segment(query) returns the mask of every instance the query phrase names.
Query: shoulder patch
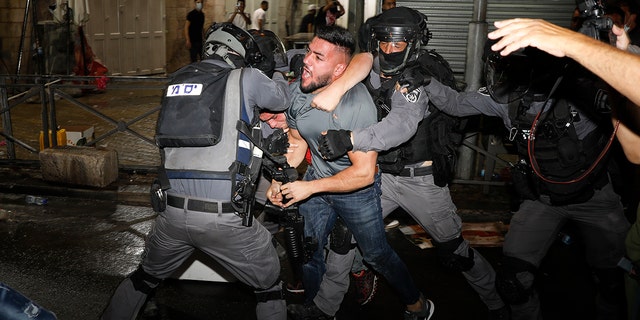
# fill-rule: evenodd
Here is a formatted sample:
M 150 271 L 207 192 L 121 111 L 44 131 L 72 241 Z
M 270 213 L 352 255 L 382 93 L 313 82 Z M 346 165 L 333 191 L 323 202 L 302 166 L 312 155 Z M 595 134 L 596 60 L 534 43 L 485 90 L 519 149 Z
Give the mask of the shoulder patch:
M 418 100 L 420 96 L 422 89 L 420 88 L 418 88 L 410 92 L 402 93 L 402 94 L 407 101 L 411 103 L 416 103 Z

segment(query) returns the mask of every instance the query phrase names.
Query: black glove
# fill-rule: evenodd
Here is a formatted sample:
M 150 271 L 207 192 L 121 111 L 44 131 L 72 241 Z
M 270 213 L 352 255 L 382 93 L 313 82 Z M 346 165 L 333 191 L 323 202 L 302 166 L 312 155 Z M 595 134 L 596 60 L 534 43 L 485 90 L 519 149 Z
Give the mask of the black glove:
M 420 87 L 428 85 L 431 81 L 431 74 L 426 70 L 418 63 L 415 63 L 406 67 L 400 77 L 398 81 L 401 87 L 407 87 L 408 91 L 410 92 Z
M 275 61 L 272 59 L 265 58 L 259 63 L 255 66 L 257 68 L 261 70 L 267 77 L 272 78 L 274 73 L 275 67 Z
M 319 141 L 319 145 L 318 149 L 324 158 L 328 160 L 334 160 L 344 155 L 349 151 L 353 149 L 353 146 L 351 142 L 351 131 L 347 130 L 328 130 L 326 135 L 321 135 Z
M 290 61 L 289 70 L 294 73 L 293 77 L 297 79 L 301 74 L 302 68 L 304 64 L 303 60 L 305 56 L 304 54 L 297 54 L 292 57 Z

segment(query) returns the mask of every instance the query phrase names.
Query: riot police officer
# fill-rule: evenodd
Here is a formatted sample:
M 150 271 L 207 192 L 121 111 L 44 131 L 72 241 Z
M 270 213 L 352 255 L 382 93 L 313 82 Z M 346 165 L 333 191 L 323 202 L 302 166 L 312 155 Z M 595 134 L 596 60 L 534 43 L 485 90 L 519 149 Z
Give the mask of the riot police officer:
M 534 287 L 535 277 L 541 262 L 562 227 L 569 221 L 574 221 L 584 237 L 587 261 L 598 279 L 598 311 L 611 310 L 608 314 L 600 314 L 601 317 L 618 318 L 622 301 L 621 274 L 615 267 L 624 253 L 624 239 L 630 224 L 624 215 L 620 197 L 614 192 L 609 173 L 608 142 L 610 138 L 607 92 L 591 74 L 567 61 L 553 57 L 534 48 L 528 48 L 504 58 L 496 54 L 487 54 L 485 68 L 488 85 L 477 92 L 459 93 L 418 69 L 408 69 L 398 82 L 410 89 L 422 86 L 433 104 L 439 109 L 451 115 L 464 116 L 483 114 L 500 118 L 517 146 L 520 159 L 513 171 L 514 184 L 521 197 L 522 202 L 512 218 L 503 249 L 504 254 L 496 281 L 496 286 L 505 302 L 510 303 L 513 319 L 538 319 L 542 317 L 539 300 Z M 350 135 L 331 133 L 327 136 L 328 149 L 342 149 L 347 148 L 362 149 L 361 139 L 372 134 L 367 130 L 359 130 Z M 407 134 L 396 131 L 396 138 Z M 401 121 L 416 121 L 405 117 Z
M 185 68 L 196 68 L 198 74 L 213 77 L 211 91 L 192 78 L 182 77 L 184 68 L 173 74 L 169 82 L 177 81 L 163 99 L 163 110 L 170 104 L 169 99 L 193 97 L 193 100 L 179 100 L 175 114 L 165 113 L 171 130 L 181 126 L 185 131 L 181 134 L 174 133 L 175 142 L 165 142 L 161 109 L 155 138 L 161 149 L 163 170 L 168 184 L 166 192 L 156 192 L 154 197 L 159 213 L 145 246 L 143 257 L 139 267 L 119 284 L 101 319 L 134 319 L 148 296 L 162 280 L 168 277 L 197 249 L 210 256 L 240 281 L 254 288 L 257 302 L 256 319 L 286 320 L 286 306 L 281 287 L 279 257 L 272 243 L 272 234 L 261 223 L 251 223 L 250 216 L 261 159 L 254 147 L 260 140 L 261 128 L 258 118 L 258 110 L 283 111 L 288 105 L 287 82 L 280 73 L 272 73 L 276 65 L 273 57 L 284 52 L 275 52 L 269 43 L 230 23 L 212 25 L 207 35 L 204 52 L 205 60 Z M 213 128 L 221 131 L 220 135 L 213 134 L 212 143 L 203 140 L 203 135 L 192 136 L 191 131 L 198 125 L 211 119 L 217 120 Z M 204 116 L 191 122 L 183 120 L 194 110 L 204 108 Z M 242 118 L 247 133 L 242 136 L 236 126 Z M 198 141 L 200 145 L 193 145 L 192 140 Z M 222 95 L 211 95 L 212 90 Z M 187 86 L 189 91 L 180 91 Z M 179 119 L 170 119 L 173 114 Z
M 431 35 L 427 26 L 427 18 L 421 12 L 405 7 L 397 7 L 385 11 L 377 18 L 372 28 L 371 48 L 377 48 L 380 74 L 372 73 L 366 80 L 378 108 L 380 122 L 368 128 L 353 130 L 353 137 L 358 140 L 354 145 L 356 149 L 381 151 L 378 157 L 378 165 L 382 173 L 382 187 L 381 204 L 385 216 L 399 208 L 404 209 L 432 236 L 440 263 L 447 268 L 461 273 L 487 306 L 493 318 L 503 318 L 508 316 L 508 310 L 494 288 L 495 272 L 490 263 L 461 236 L 462 224 L 455 205 L 452 201 L 448 187 L 455 161 L 456 136 L 461 137 L 458 131 L 458 120 L 444 114 L 431 105 L 422 84 L 407 92 L 397 90 L 396 85 L 405 70 L 410 69 L 423 74 L 430 74 L 455 88 L 455 80 L 447 62 L 437 53 L 424 49 Z M 321 142 L 320 150 L 326 158 L 331 159 L 345 151 L 335 152 L 335 143 L 351 144 L 349 131 L 330 131 Z

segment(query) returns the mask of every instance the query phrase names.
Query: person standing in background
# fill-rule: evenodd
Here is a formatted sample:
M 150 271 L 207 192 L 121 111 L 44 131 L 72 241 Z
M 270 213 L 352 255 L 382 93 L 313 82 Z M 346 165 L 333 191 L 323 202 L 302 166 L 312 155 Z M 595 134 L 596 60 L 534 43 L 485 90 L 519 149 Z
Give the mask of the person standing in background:
M 250 15 L 244 11 L 245 9 L 245 0 L 238 0 L 236 4 L 235 11 L 229 15 L 229 18 L 227 22 L 232 23 L 242 29 L 247 30 L 247 25 L 250 25 L 251 23 Z
M 259 30 L 263 30 L 266 19 L 266 11 L 268 10 L 269 6 L 269 5 L 268 1 L 262 1 L 260 6 L 261 7 L 254 11 L 254 12 L 251 18 L 251 24 L 253 29 Z
M 326 5 L 320 8 L 315 20 L 315 26 L 316 30 L 319 26 L 332 26 L 336 24 L 336 20 L 346 13 L 345 12 L 344 8 L 339 1 L 333 0 L 326 0 Z
M 184 34 L 186 41 L 186 47 L 190 53 L 190 60 L 192 63 L 202 59 L 203 28 L 204 26 L 205 16 L 202 10 L 203 6 L 202 0 L 194 0 L 195 8 L 187 14 L 187 17 L 184 28 Z
M 316 5 L 312 4 L 311 3 L 308 7 L 308 14 L 304 16 L 301 22 L 298 32 L 303 33 L 310 33 L 314 32 L 314 23 L 317 10 L 317 9 Z

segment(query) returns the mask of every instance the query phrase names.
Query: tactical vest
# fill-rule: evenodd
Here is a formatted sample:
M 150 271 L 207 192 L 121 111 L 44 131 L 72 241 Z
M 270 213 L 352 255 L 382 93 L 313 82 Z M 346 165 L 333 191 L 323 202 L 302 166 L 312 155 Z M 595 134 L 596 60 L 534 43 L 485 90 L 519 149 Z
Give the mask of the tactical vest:
M 175 79 L 170 82 L 168 93 L 175 86 L 181 88 L 188 84 L 194 85 L 205 84 L 200 94 L 194 97 L 193 101 L 186 99 L 176 104 L 166 101 L 171 98 L 185 98 L 180 96 L 170 97 L 169 93 L 165 94 L 156 132 L 156 141 L 161 149 L 162 162 L 165 179 L 197 179 L 228 180 L 232 183 L 231 201 L 236 211 L 242 214 L 248 213 L 254 196 L 256 184 L 262 162 L 260 123 L 255 115 L 250 120 L 243 101 L 242 69 L 236 69 L 229 72 L 220 70 L 223 74 L 222 78 L 218 77 L 215 85 L 206 85 L 207 79 L 196 80 L 188 75 L 181 79 Z M 207 74 L 214 79 L 218 74 L 211 70 L 202 70 L 197 67 L 208 68 L 204 61 L 196 65 L 196 70 L 190 72 L 196 74 Z M 182 118 L 183 128 L 178 132 L 167 133 L 172 122 L 179 122 Z M 193 120 L 193 114 L 198 116 Z
M 546 110 L 539 115 L 534 134 L 534 140 L 529 142 L 532 126 L 537 114 L 526 113 L 534 99 L 529 96 L 509 105 L 509 114 L 512 124 L 510 139 L 516 142 L 519 155 L 530 167 L 535 165 L 542 177 L 529 170 L 527 179 L 530 190 L 520 190 L 520 194 L 529 194 L 528 198 L 548 195 L 553 205 L 561 205 L 585 202 L 593 196 L 595 189 L 599 189 L 607 183 L 606 159 L 602 159 L 589 175 L 578 181 L 572 182 L 584 174 L 592 164 L 597 161 L 600 154 L 607 144 L 607 139 L 597 127 L 580 141 L 577 135 L 574 124 L 582 120 L 573 105 L 566 100 L 548 100 Z
M 386 173 L 397 174 L 407 165 L 423 162 L 429 160 L 433 161 L 434 179 L 437 185 L 444 187 L 453 177 L 457 157 L 456 150 L 462 139 L 460 118 L 450 116 L 440 111 L 429 102 L 429 115 L 419 123 L 415 134 L 406 142 L 399 146 L 384 152 L 379 153 L 378 162 L 381 171 Z M 422 52 L 418 59 L 417 63 L 439 81 L 457 90 L 454 75 L 448 63 L 438 54 L 434 50 Z M 391 98 L 398 76 L 384 82 L 379 89 L 372 94 L 378 110 L 378 120 L 384 118 L 391 111 Z

